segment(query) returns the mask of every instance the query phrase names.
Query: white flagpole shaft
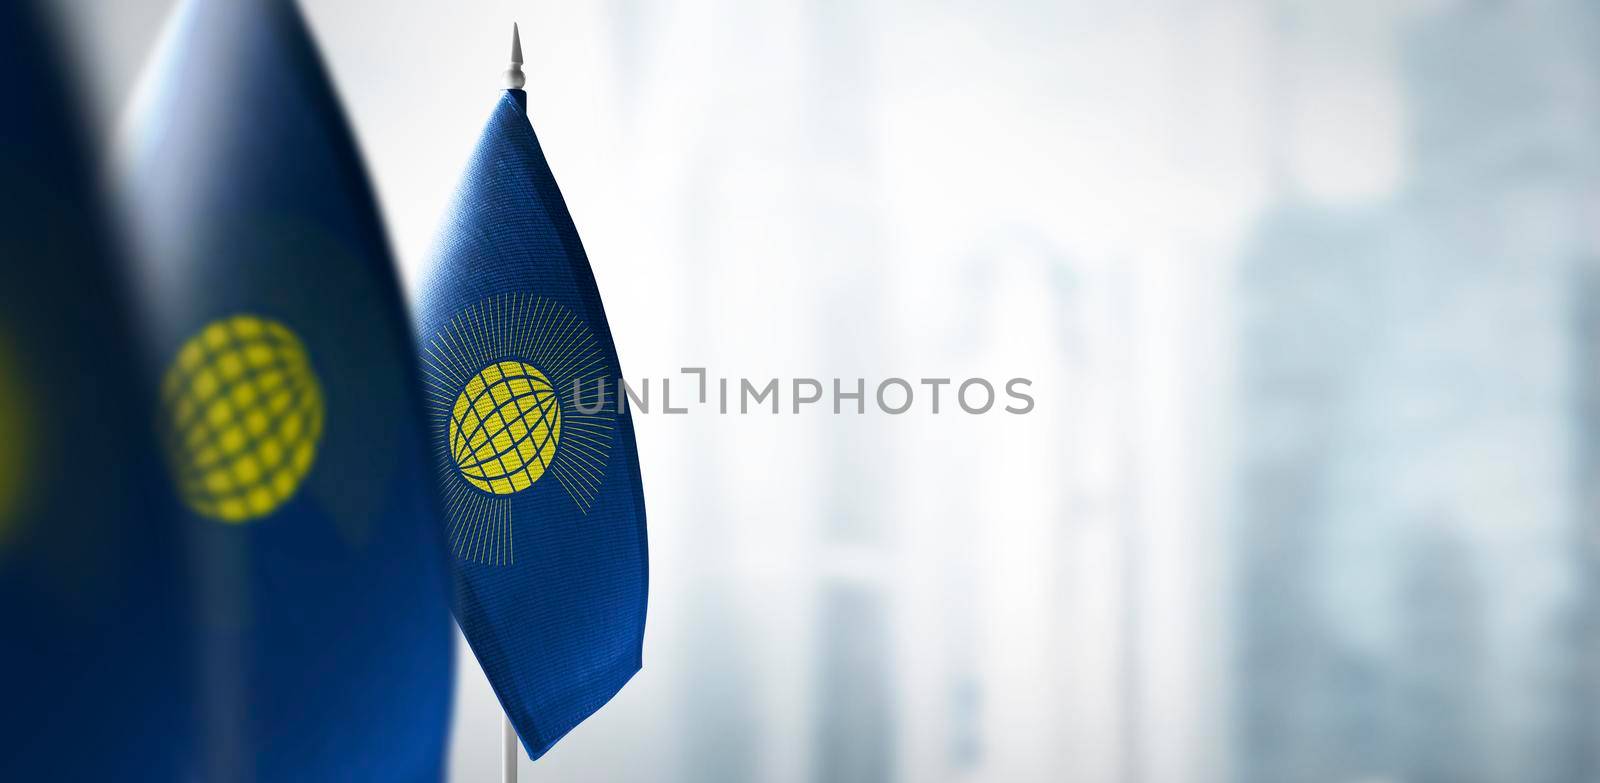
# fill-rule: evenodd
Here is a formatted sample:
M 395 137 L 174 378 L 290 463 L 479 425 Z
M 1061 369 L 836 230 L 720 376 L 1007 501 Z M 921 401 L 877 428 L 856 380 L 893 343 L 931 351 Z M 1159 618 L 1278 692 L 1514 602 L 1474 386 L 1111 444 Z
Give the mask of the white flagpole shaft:
M 502 715 L 502 736 L 501 783 L 517 783 L 518 777 L 519 739 L 508 715 Z M 515 90 L 524 88 L 526 80 L 521 67 L 524 62 L 518 26 L 514 23 L 512 49 L 508 70 L 504 74 L 506 88 Z
M 518 777 L 518 750 L 519 742 L 518 737 L 508 717 L 502 715 L 502 756 L 501 779 L 502 783 L 517 783 Z

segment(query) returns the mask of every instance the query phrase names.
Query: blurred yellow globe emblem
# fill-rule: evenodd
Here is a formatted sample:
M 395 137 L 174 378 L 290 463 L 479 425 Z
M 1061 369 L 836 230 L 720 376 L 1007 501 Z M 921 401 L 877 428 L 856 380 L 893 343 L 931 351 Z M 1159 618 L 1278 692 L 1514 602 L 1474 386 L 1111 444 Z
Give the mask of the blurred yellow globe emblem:
M 324 406 L 321 387 L 300 339 L 280 323 L 249 315 L 239 315 L 212 323 L 183 345 L 163 381 L 162 395 L 170 427 L 170 449 L 180 492 L 189 506 L 200 515 L 233 525 L 266 517 L 293 496 L 312 467 L 323 428 Z
M 561 433 L 561 408 L 553 386 L 542 372 L 530 365 L 514 361 L 502 361 L 483 370 L 468 383 L 454 404 L 448 430 L 449 450 L 464 479 L 477 488 L 498 495 L 510 495 L 530 487 L 544 475 L 554 456 Z

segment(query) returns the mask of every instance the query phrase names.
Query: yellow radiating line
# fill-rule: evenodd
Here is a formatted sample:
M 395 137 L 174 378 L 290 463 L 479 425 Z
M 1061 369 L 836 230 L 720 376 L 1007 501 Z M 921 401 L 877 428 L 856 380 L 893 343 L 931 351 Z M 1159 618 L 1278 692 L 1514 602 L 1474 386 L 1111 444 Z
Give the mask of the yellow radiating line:
M 447 502 L 447 516 L 452 522 L 454 518 L 454 510 L 458 505 L 457 500 L 462 482 L 456 479 L 452 471 L 448 472 L 441 469 L 440 479 Z
M 569 436 L 574 439 L 596 447 L 603 453 L 608 450 L 611 442 L 610 434 L 606 431 L 591 431 L 583 429 L 581 423 L 575 422 L 563 422 L 563 431 L 561 440 L 565 441 Z
M 473 500 L 474 508 L 474 522 L 471 534 L 464 543 L 463 557 L 474 562 L 478 562 L 477 552 L 480 541 L 482 537 L 488 511 L 483 507 L 483 500 L 481 496 L 475 496 Z
M 577 421 L 588 418 L 598 418 L 598 414 L 585 413 L 579 410 L 576 403 L 562 399 L 562 414 L 564 423 L 569 420 Z M 590 401 L 585 407 L 603 411 L 608 409 L 615 401 L 610 395 L 603 395 L 596 401 Z
M 451 516 L 452 523 L 450 532 L 451 548 L 452 553 L 459 556 L 460 550 L 460 542 L 468 522 L 469 511 L 468 506 L 471 501 L 470 497 L 457 496 Z
M 435 354 L 439 359 L 442 366 L 446 366 L 453 376 L 459 377 L 470 369 L 463 367 L 459 351 L 454 343 L 454 334 L 457 328 L 458 317 L 451 319 L 440 332 L 433 342 L 435 350 Z
M 569 417 L 564 415 L 563 426 L 569 423 L 581 427 L 593 428 L 609 432 L 614 430 L 616 425 L 610 421 L 600 416 L 589 414 L 576 413 Z
M 479 507 L 480 499 L 477 495 L 469 492 L 464 494 L 457 540 L 453 549 L 458 557 L 465 557 L 469 547 L 468 543 L 476 527 L 480 511 Z
M 575 457 L 585 457 L 587 462 L 597 465 L 602 471 L 609 460 L 609 445 L 595 442 L 574 439 L 570 443 L 564 442 L 560 445 L 566 446 Z
M 446 442 L 447 437 L 435 438 L 435 460 L 438 465 L 439 477 L 442 482 L 446 482 L 446 486 L 457 483 L 453 481 L 460 469 L 449 446 Z
M 555 318 L 559 311 L 553 300 L 541 299 L 540 317 L 533 325 L 532 332 L 534 339 L 532 350 L 534 355 L 542 356 Z
M 501 540 L 502 532 L 498 519 L 498 513 L 491 521 L 491 534 L 490 539 L 491 543 L 489 547 L 487 562 L 495 565 L 499 565 L 500 540 Z
M 423 346 L 425 363 L 424 370 L 434 377 L 441 381 L 447 381 L 460 371 L 453 366 L 453 361 L 441 353 L 441 348 L 438 343 L 438 337 L 436 336 Z
M 539 332 L 539 340 L 534 349 L 541 362 L 546 362 L 553 354 L 557 341 L 564 332 L 566 325 L 566 310 L 560 306 L 552 302 L 549 309 L 547 320 Z
M 447 493 L 452 493 L 459 490 L 461 482 L 454 480 L 457 470 L 451 466 L 440 464 L 438 468 L 440 483 Z
M 497 522 L 499 533 L 497 540 L 497 565 L 507 565 L 511 532 L 507 518 L 508 514 L 509 504 L 502 504 Z
M 492 526 L 497 508 L 492 500 L 484 502 L 487 507 L 484 519 L 484 525 L 478 541 L 478 554 L 476 558 L 478 562 L 487 562 L 487 553 L 493 530 Z
M 432 372 L 438 369 L 444 369 L 441 359 L 436 355 L 436 345 L 437 337 L 429 339 L 426 343 L 419 343 L 423 353 L 422 357 L 424 370 Z
M 455 398 L 442 396 L 435 392 L 427 392 L 428 411 L 430 420 L 430 425 L 442 422 L 447 424 L 452 418 Z
M 493 530 L 493 509 L 491 508 L 489 512 L 485 517 L 483 526 L 476 545 L 476 550 L 475 561 L 480 562 L 487 562 L 487 553 Z
M 481 323 L 481 319 L 475 307 L 470 309 L 465 313 L 466 321 L 466 337 L 464 341 L 474 352 L 476 358 L 480 359 L 477 363 L 480 367 L 487 366 L 487 362 L 481 361 L 481 349 L 484 341 L 483 329 Z
M 598 411 L 594 413 L 586 413 L 578 410 L 575 398 L 571 404 L 563 404 L 564 411 L 570 411 L 574 416 L 591 417 L 600 417 L 603 411 L 615 401 L 618 396 L 618 390 L 608 382 L 604 389 L 600 388 L 597 377 L 575 379 L 574 399 L 581 389 L 590 386 L 589 381 L 593 381 L 598 393 L 598 409 L 593 405 L 585 406 Z
M 568 368 L 582 368 L 581 362 L 599 357 L 603 358 L 604 353 L 597 338 L 586 330 L 572 347 L 564 358 L 564 366 Z M 574 375 L 581 374 L 575 371 L 568 373 Z
M 490 521 L 490 530 L 488 551 L 486 561 L 498 565 L 499 540 L 501 533 L 500 527 L 498 523 L 498 512 Z
M 569 444 L 575 457 L 581 456 L 586 458 L 588 462 L 603 470 L 609 456 L 605 448 L 597 447 L 594 443 L 575 440 Z
M 486 357 L 491 363 L 501 358 L 492 354 L 495 324 L 491 322 L 493 317 L 491 312 L 492 300 L 482 304 L 476 316 L 478 340 L 477 346 L 481 355 Z
M 559 469 L 552 469 L 552 473 L 574 503 L 582 511 L 586 513 L 588 508 L 592 503 L 576 486 L 574 482 Z
M 463 370 L 463 377 L 470 378 L 477 370 L 471 367 L 476 363 L 473 349 L 469 339 L 470 309 L 460 314 L 451 322 L 447 337 L 450 349 L 457 363 L 467 368 Z
M 470 339 L 470 344 L 473 349 L 477 365 L 486 366 L 498 358 L 491 355 L 488 349 L 488 322 L 487 306 L 482 303 L 469 309 Z
M 420 365 L 424 382 L 441 382 L 447 379 L 444 368 L 438 364 L 436 359 L 430 355 L 432 348 L 428 346 L 422 346 L 422 361 Z
M 589 379 L 602 375 L 605 362 L 604 354 L 595 346 L 587 346 L 580 351 L 564 357 L 555 372 L 566 378 Z
M 590 479 L 589 483 L 597 488 L 602 483 L 605 469 L 605 462 L 584 451 L 588 444 L 574 444 L 567 451 L 568 458 L 559 460 L 570 470 L 574 471 L 576 475 Z
M 458 544 L 468 519 L 468 505 L 471 499 L 458 494 L 449 501 L 450 507 L 449 516 L 450 520 L 449 537 L 452 543 L 451 548 L 453 552 L 458 552 Z
M 457 557 L 464 557 L 466 542 L 470 534 L 475 510 L 476 498 L 472 496 L 463 497 L 463 504 L 459 519 L 460 523 L 453 541 L 452 550 Z
M 612 415 L 604 412 L 597 412 L 591 413 L 574 410 L 569 418 L 580 425 L 608 429 L 612 429 L 617 425 Z M 615 401 L 616 397 L 612 397 L 611 401 Z
M 564 470 L 556 470 L 557 477 L 574 501 L 585 513 L 593 505 L 597 498 L 596 490 L 583 482 L 574 478 Z
M 428 399 L 447 405 L 453 406 L 454 400 L 460 393 L 448 395 L 434 389 L 424 389 L 424 396 Z
M 488 511 L 485 507 L 484 500 L 481 495 L 474 493 L 471 498 L 470 526 L 468 534 L 463 538 L 461 556 L 476 563 L 477 559 L 474 555 L 477 541 L 481 537 Z
M 612 440 L 604 434 L 588 432 L 572 427 L 566 427 L 562 439 L 563 441 L 570 437 L 576 442 L 582 443 L 586 446 L 591 447 L 601 453 L 608 453 Z
M 423 379 L 425 384 L 442 393 L 453 397 L 455 392 L 452 388 L 458 379 L 453 375 L 445 375 L 430 368 L 425 374 Z
M 573 459 L 582 459 L 586 466 L 592 465 L 602 474 L 610 456 L 606 449 L 589 442 L 574 441 L 570 443 L 560 443 L 571 455 Z M 558 460 L 565 455 L 558 454 Z
M 465 506 L 463 510 L 461 532 L 455 550 L 458 557 L 467 558 L 468 545 L 478 512 L 479 497 L 469 494 L 465 499 Z
M 466 348 L 462 343 L 458 323 L 453 319 L 445 331 L 441 333 L 441 338 L 444 344 L 443 349 L 447 351 L 452 361 L 459 367 L 463 367 L 466 363 L 465 358 Z M 467 369 L 462 369 L 457 379 L 470 378 L 473 370 Z
M 493 542 L 489 559 L 495 565 L 503 565 L 504 529 L 501 520 L 503 513 L 503 509 L 496 512 L 493 522 Z
M 562 339 L 553 353 L 556 358 L 564 362 L 571 356 L 589 351 L 591 345 L 597 340 L 582 321 L 569 313 L 566 333 L 562 334 Z
M 530 328 L 531 343 L 529 349 L 530 358 L 542 356 L 544 345 L 551 319 L 555 312 L 555 304 L 549 299 L 540 299 L 536 308 L 537 315 Z
M 467 348 L 462 340 L 461 318 L 459 314 L 447 324 L 446 328 L 441 334 L 443 341 L 442 347 L 447 357 L 455 367 L 459 377 L 469 377 L 474 370 L 470 365 L 470 358 L 467 354 Z
M 594 458 L 576 450 L 570 450 L 567 460 L 562 460 L 562 469 L 583 482 L 586 487 L 593 487 L 596 493 L 605 480 L 605 465 L 595 463 Z
M 452 464 L 454 460 L 454 453 L 452 447 L 448 442 L 448 427 L 449 421 L 448 416 L 444 422 L 436 422 L 435 425 L 440 425 L 441 432 L 439 437 L 433 439 L 433 448 L 437 455 L 449 458 Z M 442 475 L 448 478 L 459 466 L 441 462 L 439 466 Z
M 568 377 L 575 377 L 590 380 L 607 375 L 605 355 L 597 349 L 594 353 L 585 355 L 589 357 L 585 363 L 564 374 Z
M 580 343 L 586 331 L 581 321 L 568 310 L 563 309 L 559 333 L 552 338 L 552 344 L 546 354 L 551 366 L 555 366 L 564 362 L 566 357 L 574 350 L 574 346 Z
M 578 508 L 580 511 L 584 511 L 584 505 L 582 500 L 579 496 L 569 484 L 567 479 L 558 469 L 551 469 L 550 473 L 562 487 L 564 491 Z
M 480 303 L 481 317 L 483 328 L 481 337 L 480 348 L 488 348 L 497 344 L 497 336 L 499 324 L 497 319 L 498 311 L 497 305 L 499 297 L 492 295 Z
M 574 344 L 581 338 L 580 330 L 581 326 L 576 319 L 572 317 L 568 311 L 562 310 L 558 331 L 552 334 L 551 340 L 544 353 L 544 359 L 550 367 L 564 366 L 566 356 L 570 353 Z
M 500 361 L 503 357 L 496 355 L 495 350 L 494 337 L 495 325 L 492 321 L 491 303 L 484 303 L 479 308 L 476 317 L 478 341 L 476 346 L 486 365 Z
M 571 457 L 561 463 L 561 467 L 569 472 L 575 477 L 583 480 L 585 485 L 597 493 L 603 481 L 603 474 L 604 466 L 592 467 L 592 459 L 576 451 L 569 451 Z
M 503 514 L 503 509 L 497 509 L 492 523 L 493 527 L 485 561 L 498 565 L 502 565 L 503 538 L 504 534 L 500 519 Z

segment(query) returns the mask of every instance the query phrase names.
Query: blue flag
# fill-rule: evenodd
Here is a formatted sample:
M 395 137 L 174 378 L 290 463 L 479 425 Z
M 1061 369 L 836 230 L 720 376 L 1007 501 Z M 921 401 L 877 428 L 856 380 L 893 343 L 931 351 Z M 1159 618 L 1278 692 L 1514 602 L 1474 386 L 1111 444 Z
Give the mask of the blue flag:
M 0 72 L 7 74 L 6 113 L 0 121 L 0 497 L 0 749 L 0 781 L 182 780 L 194 745 L 185 548 L 160 466 L 161 450 L 152 430 L 153 396 L 140 367 L 130 308 L 88 148 L 47 31 L 41 28 L 34 0 L 0 3 Z
M 437 781 L 441 775 L 452 685 L 452 647 L 445 557 L 428 447 L 417 417 L 421 408 L 415 351 L 373 193 L 308 31 L 291 0 L 192 0 L 184 5 L 131 127 L 126 201 L 140 252 L 141 305 L 152 334 L 151 367 L 157 372 L 168 461 L 194 552 L 202 630 L 199 671 L 204 695 L 204 779 L 279 781 Z
M 595 280 L 569 213 L 526 115 L 526 93 L 509 89 L 494 108 L 443 228 L 435 264 L 422 288 L 417 313 L 428 409 L 427 419 L 446 505 L 447 536 L 454 555 L 457 620 L 530 756 L 537 758 L 618 692 L 641 666 L 648 579 L 644 500 L 631 419 L 617 403 L 621 370 Z

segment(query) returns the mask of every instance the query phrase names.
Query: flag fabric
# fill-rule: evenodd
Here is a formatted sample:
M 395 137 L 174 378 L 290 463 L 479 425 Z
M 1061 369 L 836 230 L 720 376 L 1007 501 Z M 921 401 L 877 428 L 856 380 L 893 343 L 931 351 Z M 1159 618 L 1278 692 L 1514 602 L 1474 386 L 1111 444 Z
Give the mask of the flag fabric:
M 535 760 L 614 696 L 641 666 L 648 579 L 645 510 L 633 428 L 627 411 L 618 407 L 620 366 L 594 277 L 576 230 L 526 114 L 526 92 L 507 89 L 493 110 L 446 220 L 416 308 L 431 437 L 446 507 L 446 533 L 454 558 L 456 619 L 528 752 Z
M 204 751 L 200 779 L 270 781 L 438 781 L 442 772 L 452 687 L 452 647 L 445 552 L 437 521 L 439 508 L 423 429 L 415 350 L 373 193 L 309 32 L 292 0 L 188 0 L 178 12 L 137 103 L 125 151 L 127 218 L 139 251 L 140 309 L 151 334 L 149 365 L 158 378 L 169 477 L 181 502 L 197 582 Z
M 151 429 L 151 386 L 140 372 L 127 295 L 91 155 L 50 36 L 33 0 L 0 3 L 0 70 L 7 74 L 7 111 L 0 123 L 0 478 L 0 750 L 0 781 L 181 780 L 193 743 L 185 553 L 159 467 L 161 450 Z

